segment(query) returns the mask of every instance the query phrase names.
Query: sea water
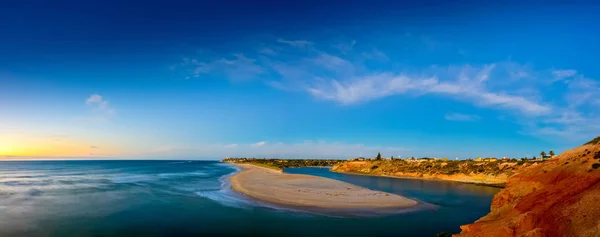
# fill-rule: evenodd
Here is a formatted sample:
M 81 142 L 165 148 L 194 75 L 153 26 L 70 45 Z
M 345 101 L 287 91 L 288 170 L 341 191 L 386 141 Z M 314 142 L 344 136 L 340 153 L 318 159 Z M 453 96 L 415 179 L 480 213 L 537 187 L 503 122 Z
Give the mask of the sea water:
M 74 237 L 97 236 L 432 236 L 440 232 L 458 233 L 460 225 L 471 223 L 487 213 L 493 196 L 499 189 L 497 188 L 449 182 L 362 176 L 334 173 L 325 168 L 287 168 L 284 172 L 316 175 L 340 180 L 364 187 L 394 193 L 419 200 L 427 207 L 405 212 L 373 216 L 332 215 L 271 205 L 254 200 L 231 190 L 227 177 L 239 171 L 235 166 L 215 161 L 2 161 L 0 165 L 0 237 L 19 236 L 32 237 L 41 236 Z

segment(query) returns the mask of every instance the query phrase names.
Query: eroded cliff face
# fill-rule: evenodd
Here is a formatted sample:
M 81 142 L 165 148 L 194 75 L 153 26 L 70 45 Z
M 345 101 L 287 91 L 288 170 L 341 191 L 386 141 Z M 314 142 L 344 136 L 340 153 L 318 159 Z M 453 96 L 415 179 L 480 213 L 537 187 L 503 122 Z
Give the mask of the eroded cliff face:
M 399 160 L 392 160 L 374 161 L 349 161 L 338 164 L 333 167 L 331 171 L 361 174 L 388 176 L 406 178 L 413 178 L 434 179 L 463 182 L 472 183 L 478 183 L 496 185 L 503 185 L 507 181 L 509 177 L 525 167 L 536 165 L 536 162 L 485 162 L 463 161 L 434 161 L 414 162 Z
M 600 139 L 597 138 L 589 144 L 570 150 L 546 162 L 528 167 L 509 178 L 504 189 L 495 196 L 492 202 L 490 213 L 472 224 L 461 226 L 462 232 L 456 236 L 464 237 L 475 236 L 516 236 L 520 237 L 557 236 L 584 236 L 595 237 L 600 236 Z

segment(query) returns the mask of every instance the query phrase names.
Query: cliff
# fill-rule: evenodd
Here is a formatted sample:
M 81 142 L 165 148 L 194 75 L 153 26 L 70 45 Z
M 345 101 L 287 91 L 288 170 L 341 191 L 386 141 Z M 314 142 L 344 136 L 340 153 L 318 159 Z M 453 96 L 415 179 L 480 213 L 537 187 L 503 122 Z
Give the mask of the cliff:
M 333 166 L 332 171 L 337 172 L 371 175 L 388 176 L 406 178 L 413 178 L 434 179 L 472 183 L 476 183 L 501 186 L 507 181 L 509 177 L 527 167 L 535 165 L 541 162 L 527 161 L 497 161 L 493 162 L 483 161 L 479 162 L 473 161 L 443 161 L 439 160 L 423 161 L 422 162 L 406 160 L 368 160 L 366 161 L 347 161 Z
M 559 156 L 541 164 L 527 167 L 508 179 L 505 189 L 498 193 L 492 201 L 490 213 L 472 224 L 461 226 L 462 232 L 456 236 L 464 237 L 479 236 L 516 236 L 521 237 L 556 236 L 600 236 L 600 136 L 585 145 L 565 152 Z

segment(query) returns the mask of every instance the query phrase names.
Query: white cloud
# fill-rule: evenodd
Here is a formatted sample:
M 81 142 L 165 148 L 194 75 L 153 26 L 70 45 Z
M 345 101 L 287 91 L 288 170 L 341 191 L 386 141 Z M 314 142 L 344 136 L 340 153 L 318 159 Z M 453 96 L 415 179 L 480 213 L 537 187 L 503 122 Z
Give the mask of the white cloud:
M 262 142 L 258 142 L 254 144 L 252 145 L 256 147 L 261 147 L 266 145 L 266 142 L 264 141 L 260 141 Z
M 278 39 L 277 42 L 283 44 L 289 45 L 295 47 L 305 47 L 313 45 L 313 43 L 309 41 L 303 40 L 290 40 Z
M 92 121 L 105 121 L 110 119 L 114 117 L 116 113 L 114 109 L 110 106 L 108 101 L 98 94 L 93 94 L 86 99 L 86 104 L 92 108 L 91 114 L 83 118 L 83 120 Z
M 95 94 L 91 95 L 87 100 L 86 103 L 91 104 L 98 103 L 102 103 L 103 101 L 102 96 L 101 96 L 97 94 Z
M 460 121 L 471 122 L 480 120 L 480 117 L 476 115 L 463 114 L 459 113 L 449 113 L 444 116 L 444 117 L 446 120 L 455 121 Z
M 476 72 L 472 78 L 463 72 L 453 76 L 458 79 L 441 82 L 436 76 L 424 77 L 385 73 L 381 74 L 375 74 L 343 81 L 332 79 L 327 83 L 320 82 L 307 89 L 307 91 L 317 98 L 336 101 L 346 105 L 376 99 L 393 95 L 397 95 L 410 93 L 414 95 L 439 94 L 449 96 L 456 99 L 470 101 L 476 105 L 483 107 L 498 107 L 533 115 L 547 114 L 551 111 L 550 107 L 524 97 L 505 93 L 498 93 L 490 92 L 479 84 L 488 80 L 492 66 L 486 66 L 481 70 Z
M 561 80 L 570 77 L 575 76 L 577 73 L 577 71 L 572 69 L 569 69 L 565 70 L 553 70 L 552 73 L 556 80 Z

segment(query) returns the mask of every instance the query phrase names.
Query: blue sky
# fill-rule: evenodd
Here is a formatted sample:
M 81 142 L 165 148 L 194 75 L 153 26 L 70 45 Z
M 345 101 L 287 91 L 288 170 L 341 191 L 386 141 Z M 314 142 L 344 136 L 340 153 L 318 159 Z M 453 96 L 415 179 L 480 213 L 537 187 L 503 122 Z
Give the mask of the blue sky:
M 381 155 L 455 157 L 464 158 L 480 156 L 533 156 L 543 150 L 559 152 L 579 145 L 600 134 L 600 89 L 598 59 L 600 51 L 600 4 L 589 2 L 543 4 L 531 1 L 488 3 L 473 1 L 410 3 L 399 1 L 306 1 L 291 2 L 260 1 L 149 1 L 142 5 L 124 1 L 18 1 L 0 9 L 0 155 L 101 158 L 220 158 L 226 156 L 243 156 L 340 158 Z

